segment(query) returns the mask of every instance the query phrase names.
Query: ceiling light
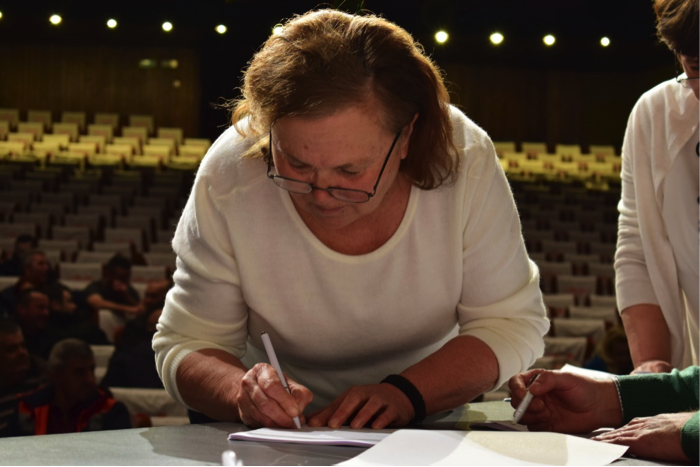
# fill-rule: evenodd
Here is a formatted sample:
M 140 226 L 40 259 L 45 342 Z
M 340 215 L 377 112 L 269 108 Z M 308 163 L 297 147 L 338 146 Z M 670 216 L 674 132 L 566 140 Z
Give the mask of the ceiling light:
M 281 25 L 276 25 L 273 29 L 272 31 L 274 35 L 278 35 L 282 33 L 283 29 L 283 26 Z
M 501 33 L 497 32 L 495 32 L 490 36 L 490 40 L 494 45 L 498 45 L 502 43 L 504 39 L 504 37 Z
M 543 42 L 548 46 L 552 46 L 556 41 L 555 37 L 553 35 L 549 34 L 545 36 L 544 35 Z
M 49 20 L 53 25 L 57 25 L 61 23 L 62 21 L 62 19 L 60 15 L 54 14 L 49 19 Z
M 167 32 L 169 32 L 173 29 L 173 25 L 169 22 L 164 22 L 162 25 L 162 29 Z
M 449 37 L 448 33 L 442 30 L 438 31 L 435 35 L 435 39 L 438 43 L 442 44 L 446 42 L 447 41 Z
M 603 37 L 602 39 L 601 37 L 600 43 L 603 47 L 607 47 L 609 46 L 611 41 L 610 40 L 608 37 Z
M 225 25 L 221 24 L 214 29 L 220 34 L 222 34 L 226 33 L 227 29 L 227 28 Z
M 117 21 L 114 19 L 109 19 L 107 22 L 107 26 L 112 29 L 116 27 L 117 25 Z

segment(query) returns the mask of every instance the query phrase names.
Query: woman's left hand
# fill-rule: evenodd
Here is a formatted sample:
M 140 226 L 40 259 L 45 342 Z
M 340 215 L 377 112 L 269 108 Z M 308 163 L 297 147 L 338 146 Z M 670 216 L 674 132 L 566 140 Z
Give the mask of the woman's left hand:
M 415 416 L 413 406 L 409 400 L 399 389 L 392 385 L 386 383 L 370 385 L 356 386 L 349 389 L 335 400 L 327 407 L 316 412 L 307 418 L 308 425 L 312 427 L 327 426 L 334 429 L 339 428 L 349 420 L 352 428 L 358 429 L 363 427 L 373 418 L 371 429 L 380 429 L 390 426 L 403 426 L 409 423 Z
M 628 454 L 632 454 L 644 459 L 655 459 L 672 462 L 685 462 L 689 460 L 683 450 L 681 443 L 681 432 L 684 425 L 693 416 L 692 412 L 685 413 L 663 414 L 651 417 L 636 418 L 626 425 L 620 428 L 592 438 L 593 440 L 629 446 Z

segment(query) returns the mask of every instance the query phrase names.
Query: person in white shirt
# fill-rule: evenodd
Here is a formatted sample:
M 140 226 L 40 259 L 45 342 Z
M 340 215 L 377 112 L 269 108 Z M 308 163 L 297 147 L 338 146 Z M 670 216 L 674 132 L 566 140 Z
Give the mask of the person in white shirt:
M 698 42 L 698 0 L 655 0 L 654 7 L 656 12 L 658 34 L 675 55 L 685 72 L 676 78 L 660 84 L 643 95 L 635 106 L 629 119 L 622 152 L 622 196 L 619 206 L 619 232 L 615 263 L 618 304 L 626 331 L 636 372 L 669 372 L 673 368 L 682 369 L 698 362 L 699 268 L 700 259 L 698 230 L 700 194 L 698 180 L 699 169 Z
M 488 136 L 450 103 L 439 72 L 405 30 L 381 18 L 321 9 L 290 20 L 254 57 L 245 75 L 242 98 L 235 107 L 232 126 L 217 140 L 203 160 L 173 241 L 178 267 L 153 341 L 159 373 L 169 394 L 193 410 L 218 420 L 242 421 L 250 426 L 293 427 L 292 417 L 302 416 L 310 426 L 402 426 L 431 414 L 464 404 L 528 368 L 543 352 L 543 336 L 548 330 L 536 266 L 527 258 L 514 199 Z M 292 392 L 288 394 L 268 361 L 260 338 L 263 330 L 270 336 Z

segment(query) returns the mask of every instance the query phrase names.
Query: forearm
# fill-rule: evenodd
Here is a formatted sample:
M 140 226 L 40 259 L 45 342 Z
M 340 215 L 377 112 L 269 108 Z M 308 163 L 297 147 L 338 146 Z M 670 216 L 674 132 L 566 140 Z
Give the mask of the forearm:
M 660 307 L 652 304 L 641 304 L 625 308 L 621 314 L 625 330 L 627 335 L 634 366 L 638 367 L 646 362 L 657 361 L 671 363 L 671 343 L 669 330 Z
M 401 373 L 405 377 L 411 381 L 421 393 L 426 404 L 426 412 L 430 414 L 450 409 L 468 402 L 494 386 L 499 376 L 499 369 L 498 362 L 494 353 L 483 341 L 471 336 L 458 336 L 448 342 L 439 350 Z
M 637 417 L 653 416 L 662 413 L 673 413 L 697 410 L 699 402 L 698 395 L 698 378 L 699 373 L 698 366 L 686 368 L 682 371 L 674 370 L 670 373 L 619 376 L 621 394 L 624 412 L 625 423 Z
M 189 353 L 177 367 L 176 378 L 177 388 L 183 401 L 192 408 L 212 418 L 223 421 L 240 421 L 236 397 L 240 388 L 241 380 L 248 370 L 239 359 L 225 351 L 217 349 L 205 349 Z

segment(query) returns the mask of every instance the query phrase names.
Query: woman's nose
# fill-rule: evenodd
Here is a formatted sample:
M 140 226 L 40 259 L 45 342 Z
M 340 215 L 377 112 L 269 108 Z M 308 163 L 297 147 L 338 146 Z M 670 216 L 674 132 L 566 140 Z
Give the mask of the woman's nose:
M 314 198 L 316 202 L 323 203 L 327 202 L 328 201 L 333 198 L 328 191 L 324 188 L 314 188 L 311 194 Z

